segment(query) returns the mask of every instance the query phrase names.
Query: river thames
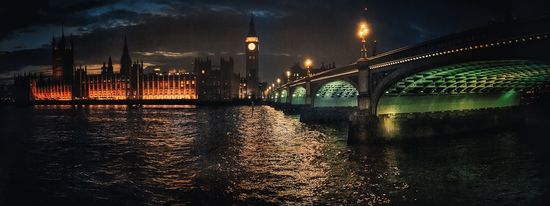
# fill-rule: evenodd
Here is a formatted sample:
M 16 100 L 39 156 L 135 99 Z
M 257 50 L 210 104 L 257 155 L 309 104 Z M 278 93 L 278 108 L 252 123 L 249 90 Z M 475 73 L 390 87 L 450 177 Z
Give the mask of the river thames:
M 0 107 L 0 205 L 227 205 L 426 205 L 544 205 L 549 203 L 549 165 L 547 144 L 540 139 L 549 137 L 525 128 L 496 132 L 478 133 L 445 138 L 426 138 L 381 145 L 359 146 L 346 146 L 347 125 L 321 125 L 300 123 L 298 116 L 290 116 L 266 106 L 256 106 L 253 112 L 250 106 L 220 107 L 170 106 L 148 106 L 141 109 L 128 109 L 124 106 L 94 106 L 78 108 L 69 106 L 37 106 L 30 108 L 5 107 Z

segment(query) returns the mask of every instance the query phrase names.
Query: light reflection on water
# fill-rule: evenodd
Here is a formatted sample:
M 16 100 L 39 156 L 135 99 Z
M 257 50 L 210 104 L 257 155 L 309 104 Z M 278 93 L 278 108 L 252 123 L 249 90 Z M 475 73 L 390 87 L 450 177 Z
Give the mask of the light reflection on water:
M 31 109 L 17 108 L 2 108 L 0 148 L 0 201 L 10 205 L 22 201 L 34 204 L 46 202 L 56 204 L 153 204 L 205 204 L 218 205 L 222 203 L 290 205 L 343 204 L 367 205 L 394 204 L 481 204 L 542 204 L 547 190 L 547 171 L 541 166 L 540 153 L 521 140 L 522 133 L 510 132 L 494 135 L 482 134 L 469 138 L 419 140 L 402 144 L 361 147 L 346 147 L 346 125 L 307 125 L 299 122 L 297 116 L 287 116 L 268 107 L 236 107 L 153 106 L 130 111 L 123 106 L 95 106 L 76 108 L 69 106 L 42 106 Z M 34 198 L 18 199 L 30 196 Z

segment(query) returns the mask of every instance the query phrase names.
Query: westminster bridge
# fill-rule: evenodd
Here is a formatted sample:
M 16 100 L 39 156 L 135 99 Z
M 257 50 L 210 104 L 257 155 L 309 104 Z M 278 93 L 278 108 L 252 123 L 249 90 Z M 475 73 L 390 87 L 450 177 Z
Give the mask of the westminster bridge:
M 499 124 L 505 124 L 519 118 L 510 108 L 520 105 L 527 94 L 535 93 L 540 90 L 547 90 L 550 79 L 550 40 L 548 36 L 550 32 L 550 17 L 537 19 L 523 20 L 488 24 L 482 27 L 452 34 L 415 45 L 394 50 L 361 59 L 349 65 L 340 67 L 288 82 L 268 91 L 266 100 L 276 107 L 300 113 L 303 121 L 317 120 L 332 121 L 350 120 L 349 142 L 365 142 L 374 141 L 378 137 L 391 138 L 396 132 L 418 135 L 435 135 L 466 131 L 473 128 L 489 128 Z M 408 124 L 397 126 L 387 118 L 397 115 L 408 120 Z

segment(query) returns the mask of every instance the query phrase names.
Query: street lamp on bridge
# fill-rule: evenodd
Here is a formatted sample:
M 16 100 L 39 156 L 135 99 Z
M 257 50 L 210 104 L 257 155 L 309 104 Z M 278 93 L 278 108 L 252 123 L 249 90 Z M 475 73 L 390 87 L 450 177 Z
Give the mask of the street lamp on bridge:
M 362 59 L 366 59 L 367 57 L 366 38 L 369 32 L 369 30 L 368 26 L 366 22 L 361 22 L 359 26 L 358 33 L 358 35 L 361 40 L 361 57 Z
M 278 77 L 276 81 L 278 86 L 280 85 L 281 81 L 280 77 L 279 79 Z
M 309 58 L 307 58 L 304 63 L 305 66 L 307 70 L 307 75 L 310 76 L 311 74 L 310 70 L 313 63 L 313 61 Z
M 291 71 L 289 70 L 287 70 L 286 73 L 287 78 L 287 82 L 290 82 Z

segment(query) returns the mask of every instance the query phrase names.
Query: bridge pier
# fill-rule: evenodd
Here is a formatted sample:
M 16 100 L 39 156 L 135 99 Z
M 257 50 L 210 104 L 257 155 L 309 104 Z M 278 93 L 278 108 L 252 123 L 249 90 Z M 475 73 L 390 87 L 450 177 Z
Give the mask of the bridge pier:
M 361 59 L 357 62 L 358 72 L 358 90 L 359 94 L 357 98 L 358 110 L 349 116 L 348 145 L 364 144 L 377 141 L 377 136 L 374 132 L 374 126 L 378 124 L 378 119 L 376 116 L 376 108 L 374 108 L 372 100 L 372 81 L 369 65 L 367 59 Z
M 305 84 L 305 88 L 306 92 L 305 97 L 305 105 L 308 105 L 313 106 L 312 96 L 311 91 L 311 81 L 308 80 Z
M 375 131 L 375 126 L 379 124 L 377 116 L 369 114 L 371 113 L 359 110 L 355 112 L 349 116 L 349 125 L 347 145 L 362 145 L 374 142 L 380 142 L 380 136 L 377 135 Z
M 358 113 L 351 116 L 349 125 L 348 140 L 349 145 L 380 143 L 410 139 L 428 137 L 445 138 L 443 137 L 465 134 L 474 134 L 475 132 L 492 131 L 503 129 L 511 129 L 520 127 L 525 123 L 523 108 L 517 107 L 508 107 L 504 108 L 481 109 L 458 111 L 449 111 L 422 113 L 414 113 L 391 115 L 382 115 L 378 116 L 370 115 L 365 115 Z

